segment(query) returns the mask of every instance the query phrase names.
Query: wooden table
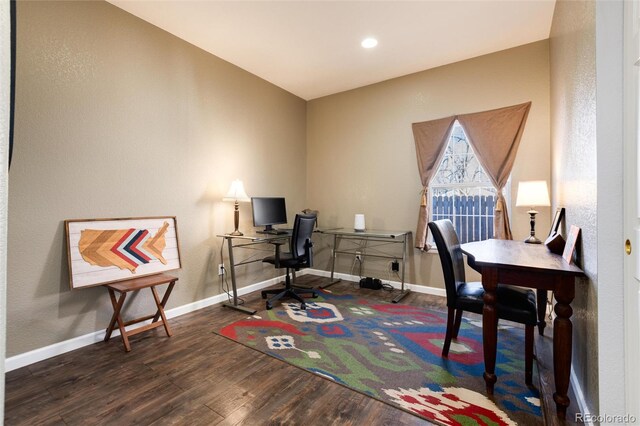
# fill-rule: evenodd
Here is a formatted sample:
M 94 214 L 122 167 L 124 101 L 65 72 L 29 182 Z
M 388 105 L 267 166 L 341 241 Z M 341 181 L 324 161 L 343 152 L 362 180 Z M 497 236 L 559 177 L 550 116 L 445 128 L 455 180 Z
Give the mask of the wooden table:
M 558 416 L 564 420 L 570 401 L 567 395 L 569 384 L 572 353 L 572 324 L 570 318 L 572 314 L 571 303 L 575 295 L 575 277 L 583 275 L 583 271 L 573 264 L 568 264 L 561 256 L 550 253 L 544 245 L 530 244 L 518 241 L 492 239 L 460 245 L 462 250 L 481 270 L 483 286 L 485 290 L 483 314 L 483 345 L 485 365 L 484 377 L 488 394 L 493 394 L 494 386 L 497 380 L 495 373 L 497 334 L 496 290 L 498 283 L 553 291 L 556 299 L 553 335 L 553 353 L 554 375 L 556 391 L 553 396 L 556 406 Z
M 164 309 L 173 288 L 178 279 L 177 277 L 161 273 L 138 278 L 120 281 L 104 285 L 108 290 L 114 311 L 104 339 L 105 342 L 109 340 L 117 322 L 117 324 L 127 352 L 132 351 L 128 337 L 160 326 L 164 326 L 166 334 L 170 337 L 172 333 L 165 315 Z M 157 309 L 156 313 L 125 322 L 122 318 L 121 314 L 127 293 L 138 291 L 145 288 L 150 288 L 154 298 Z M 169 284 L 161 301 L 155 287 L 163 284 Z M 124 328 L 127 326 L 149 320 L 152 319 L 151 323 L 128 331 Z M 116 299 L 116 292 L 121 295 Z

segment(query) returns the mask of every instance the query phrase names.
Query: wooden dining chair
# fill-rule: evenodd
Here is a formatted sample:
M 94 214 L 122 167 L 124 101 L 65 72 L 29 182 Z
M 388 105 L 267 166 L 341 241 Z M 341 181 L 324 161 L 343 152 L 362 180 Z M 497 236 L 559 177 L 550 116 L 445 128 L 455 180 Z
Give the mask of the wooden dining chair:
M 482 315 L 484 303 L 483 301 L 484 289 L 481 282 L 466 282 L 464 260 L 456 232 L 450 220 L 446 219 L 428 223 L 437 247 L 444 275 L 448 313 L 446 333 L 442 353 L 443 358 L 448 356 L 451 340 L 456 339 L 460 328 L 463 310 Z M 497 293 L 497 318 L 525 324 L 525 381 L 527 385 L 532 385 L 533 354 L 534 338 L 534 328 L 537 323 L 536 294 L 531 290 L 506 285 L 498 284 Z

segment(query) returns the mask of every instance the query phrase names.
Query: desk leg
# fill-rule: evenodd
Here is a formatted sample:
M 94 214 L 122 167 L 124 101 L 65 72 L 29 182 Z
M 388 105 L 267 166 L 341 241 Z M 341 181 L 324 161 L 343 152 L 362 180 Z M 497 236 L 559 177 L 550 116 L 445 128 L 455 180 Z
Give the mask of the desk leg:
M 575 285 L 573 277 L 558 277 L 556 280 L 556 289 L 554 293 L 556 301 L 555 308 L 556 317 L 554 321 L 553 341 L 554 374 L 556 390 L 553 396 L 556 403 L 557 415 L 560 419 L 565 419 L 567 407 L 569 406 L 571 400 L 567 396 L 570 378 L 570 373 L 572 354 L 572 323 L 570 319 L 572 312 L 570 304 L 574 298 L 575 294 Z
M 222 303 L 222 306 L 231 308 L 250 315 L 254 315 L 256 312 L 256 310 L 250 309 L 242 306 L 238 304 L 237 287 L 235 273 L 235 266 L 233 254 L 233 243 L 231 238 L 226 238 L 228 246 L 229 263 L 230 267 L 229 269 L 232 286 L 233 298 L 233 303 Z
M 485 292 L 483 299 L 484 303 L 483 312 L 483 344 L 485 367 L 484 377 L 487 393 L 493 396 L 494 390 L 494 386 L 497 380 L 495 373 L 497 338 L 497 324 L 496 295 L 498 280 L 498 272 L 497 268 L 482 267 L 482 282 Z
M 405 274 L 406 262 L 407 240 L 407 234 L 404 235 L 403 244 L 402 269 L 401 278 L 401 291 L 392 301 L 393 303 L 397 303 L 408 294 L 409 294 L 411 290 L 405 289 Z
M 537 289 L 536 291 L 537 299 L 538 321 L 538 327 L 539 335 L 544 335 L 544 330 L 546 326 L 545 318 L 546 314 L 547 298 L 547 290 Z
M 115 327 L 115 323 L 117 322 L 125 348 L 126 352 L 131 351 L 131 347 L 128 338 L 121 316 L 121 310 L 124 304 L 126 297 L 126 292 L 122 292 L 116 302 L 115 292 L 110 288 L 108 288 L 109 293 L 114 312 L 109 325 L 107 329 L 104 341 L 106 342 L 110 339 L 112 332 Z
M 341 281 L 341 279 L 334 280 L 335 264 L 336 256 L 336 252 L 338 245 L 338 237 L 335 233 L 334 235 L 334 239 L 333 243 L 332 252 L 331 269 L 330 280 L 328 284 L 322 286 L 322 288 L 327 288 L 334 284 L 335 284 Z

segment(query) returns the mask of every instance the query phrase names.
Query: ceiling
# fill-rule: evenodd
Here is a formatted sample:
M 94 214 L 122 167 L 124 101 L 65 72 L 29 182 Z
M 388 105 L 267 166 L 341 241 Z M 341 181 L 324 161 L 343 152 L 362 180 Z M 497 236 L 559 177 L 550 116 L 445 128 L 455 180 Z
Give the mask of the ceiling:
M 306 100 L 312 99 L 548 38 L 556 0 L 386 1 L 277 1 L 107 0 L 113 4 L 165 30 Z M 371 35 L 379 40 L 378 46 L 371 49 L 361 48 L 360 42 Z

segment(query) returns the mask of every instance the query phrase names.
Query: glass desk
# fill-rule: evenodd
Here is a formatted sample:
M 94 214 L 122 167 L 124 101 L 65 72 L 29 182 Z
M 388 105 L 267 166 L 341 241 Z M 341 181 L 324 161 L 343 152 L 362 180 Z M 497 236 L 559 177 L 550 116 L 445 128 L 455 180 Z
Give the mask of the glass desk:
M 263 258 L 243 261 L 235 263 L 234 256 L 234 248 L 247 247 L 262 244 L 267 244 L 282 243 L 282 240 L 288 240 L 290 237 L 290 232 L 283 234 L 258 234 L 232 235 L 228 234 L 216 235 L 223 238 L 227 244 L 229 261 L 229 271 L 232 287 L 232 292 L 233 296 L 232 303 L 222 303 L 222 305 L 251 315 L 255 314 L 257 310 L 246 308 L 238 303 L 238 298 L 237 285 L 235 271 L 235 267 L 238 266 L 256 262 L 261 262 Z
M 408 239 L 411 231 L 397 231 L 375 230 L 356 231 L 351 229 L 339 229 L 332 229 L 318 230 L 317 232 L 328 235 L 333 235 L 333 242 L 331 264 L 331 277 L 330 282 L 325 288 L 340 281 L 340 279 L 334 279 L 336 254 L 347 254 L 355 256 L 357 250 L 363 258 L 369 257 L 398 260 L 401 258 L 396 255 L 380 253 L 367 253 L 363 250 L 354 249 L 346 250 L 340 250 L 340 244 L 342 240 L 356 240 L 370 242 L 378 242 L 396 244 L 402 244 L 401 269 L 400 273 L 401 283 L 400 293 L 392 299 L 392 303 L 397 303 L 411 291 L 405 288 L 405 275 Z

